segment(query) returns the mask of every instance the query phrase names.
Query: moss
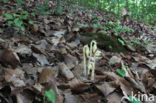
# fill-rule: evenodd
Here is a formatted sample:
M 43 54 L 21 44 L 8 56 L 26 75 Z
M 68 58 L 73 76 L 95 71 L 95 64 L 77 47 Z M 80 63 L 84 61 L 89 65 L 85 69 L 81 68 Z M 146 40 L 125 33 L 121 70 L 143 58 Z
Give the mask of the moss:
M 125 53 L 127 51 L 125 47 L 118 41 L 118 38 L 113 36 L 101 33 L 91 33 L 90 32 L 82 34 L 81 38 L 80 36 L 80 41 L 85 44 L 89 44 L 91 41 L 92 40 L 96 40 L 97 42 L 98 47 L 107 51 L 116 52 L 121 52 Z

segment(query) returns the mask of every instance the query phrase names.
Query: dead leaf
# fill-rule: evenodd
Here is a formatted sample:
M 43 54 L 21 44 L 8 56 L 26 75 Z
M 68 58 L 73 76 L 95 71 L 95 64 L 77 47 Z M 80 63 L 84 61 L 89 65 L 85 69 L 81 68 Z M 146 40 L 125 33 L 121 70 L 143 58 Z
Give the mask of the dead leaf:
M 59 38 L 60 38 L 65 34 L 66 30 L 61 30 L 63 31 L 55 31 L 53 35 Z
M 147 63 L 146 65 L 151 69 L 155 69 L 156 65 L 156 58 L 154 58 L 154 59 Z
M 33 55 L 37 60 L 40 64 L 42 66 L 49 65 L 49 63 L 45 55 L 33 53 Z
M 121 100 L 123 96 L 120 94 L 115 92 L 111 94 L 107 97 L 108 102 L 107 100 L 107 103 L 121 103 Z
M 41 84 L 37 83 L 34 85 L 33 84 L 33 88 L 39 92 L 41 93 L 43 89 L 43 86 Z
M 21 55 L 31 55 L 32 51 L 31 50 L 28 46 L 22 45 L 20 45 L 15 51 Z
M 39 29 L 38 25 L 37 24 L 33 24 L 31 28 L 32 33 L 36 33 Z
M 16 97 L 17 103 L 32 103 L 32 102 L 31 98 L 27 98 L 29 97 L 23 95 L 19 93 L 15 95 L 17 96 Z
M 110 93 L 111 93 L 116 90 L 116 88 L 120 85 L 114 82 L 106 82 L 101 85 L 95 85 L 103 94 L 106 98 Z
M 105 102 L 105 97 L 104 99 L 102 95 L 101 97 L 98 93 L 85 93 L 87 94 L 83 94 L 80 96 L 84 99 L 85 103 L 87 102 L 88 103 L 105 103 L 104 100 Z
M 146 50 L 150 53 L 156 54 L 156 42 L 153 42 L 151 43 L 146 46 Z
M 51 69 L 50 69 L 47 68 L 43 69 L 39 76 L 39 83 L 45 83 L 49 82 L 49 80 L 54 78 L 58 75 Z
M 121 58 L 122 57 L 114 56 L 110 59 L 113 61 L 113 65 L 114 64 L 118 63 L 116 64 L 121 63 Z M 111 60 L 110 63 L 111 64 L 112 64 Z
M 81 98 L 79 96 L 70 94 L 71 93 L 64 93 L 65 100 L 64 103 L 85 103 L 83 102 L 82 102 Z
M 77 64 L 78 60 L 77 58 L 69 54 L 68 54 L 64 56 L 64 59 L 65 63 L 69 69 L 71 69 Z
M 80 81 L 75 78 L 73 79 L 70 81 L 69 81 L 68 85 L 69 85 L 73 93 L 80 93 L 84 92 L 84 91 L 89 89 L 89 85 L 84 83 Z
M 62 75 L 68 80 L 70 80 L 74 78 L 74 76 L 72 72 L 70 70 L 64 63 L 60 63 L 59 65 L 59 69 Z
M 7 69 L 5 72 L 5 80 L 8 82 L 14 83 L 12 84 L 16 87 L 22 87 L 26 85 L 24 81 L 25 80 L 24 73 L 22 70 L 18 69 L 12 70 L 14 69 Z
M 23 66 L 22 65 L 18 56 L 16 52 L 15 53 L 12 49 L 6 48 L 2 49 L 0 49 L 0 61 L 3 65 L 7 66 L 5 65 L 10 65 L 14 70 L 19 64 L 19 66 Z
M 46 25 L 50 23 L 50 21 L 45 18 L 43 20 L 44 24 L 46 24 Z

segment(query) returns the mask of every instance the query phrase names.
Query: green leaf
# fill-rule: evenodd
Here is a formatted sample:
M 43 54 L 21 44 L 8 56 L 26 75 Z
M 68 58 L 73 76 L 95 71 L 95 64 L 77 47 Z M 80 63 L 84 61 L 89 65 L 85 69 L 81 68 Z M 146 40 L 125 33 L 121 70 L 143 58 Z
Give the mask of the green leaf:
M 34 22 L 30 20 L 29 23 L 30 24 L 34 24 Z
M 139 45 L 141 45 L 141 42 L 136 40 L 131 40 L 132 43 Z
M 28 18 L 27 15 L 20 15 L 20 19 L 27 19 Z
M 19 7 L 20 6 L 24 3 L 24 0 L 16 0 L 16 1 Z
M 22 21 L 17 18 L 14 20 L 15 25 L 19 27 L 21 27 L 23 23 L 23 21 Z
M 129 99 L 128 100 L 132 103 L 142 103 L 139 99 L 133 96 L 129 96 Z
M 13 21 L 8 21 L 8 25 L 14 24 L 13 23 Z
M 151 44 L 150 43 L 149 41 L 144 40 L 144 44 L 147 45 Z
M 8 19 L 13 19 L 13 16 L 11 14 L 5 13 L 4 16 Z
M 19 17 L 21 16 L 17 14 L 13 14 L 14 17 Z
M 27 15 L 29 13 L 27 11 L 23 11 L 20 13 L 25 14 Z
M 119 38 L 118 37 L 118 40 L 124 47 L 125 43 L 125 42 Z
M 48 90 L 50 91 L 45 91 L 45 96 L 49 102 L 55 103 L 56 99 L 56 95 L 53 89 Z
M 100 25 L 98 24 L 93 24 L 93 27 L 96 28 Z
M 118 74 L 119 75 L 122 77 L 125 77 L 126 76 L 126 72 L 125 71 L 121 69 L 117 69 L 116 71 Z
M 7 0 L 3 0 L 3 3 L 7 3 Z
M 31 13 L 32 16 L 36 15 L 34 14 L 36 13 Z

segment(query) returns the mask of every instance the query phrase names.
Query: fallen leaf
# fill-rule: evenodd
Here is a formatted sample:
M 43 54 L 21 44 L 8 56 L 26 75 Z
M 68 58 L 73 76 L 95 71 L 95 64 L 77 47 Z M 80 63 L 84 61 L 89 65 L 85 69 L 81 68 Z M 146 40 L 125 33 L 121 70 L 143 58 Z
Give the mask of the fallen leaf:
M 51 69 L 46 68 L 44 69 L 43 69 L 39 76 L 39 83 L 45 83 L 49 82 L 49 79 L 52 79 L 56 77 L 58 75 Z
M 71 93 L 64 93 L 64 97 L 65 99 L 64 103 L 84 103 L 79 96 L 70 94 Z
M 123 96 L 120 94 L 115 92 L 111 94 L 107 97 L 107 103 L 121 103 L 121 100 Z
M 65 63 L 69 69 L 71 69 L 75 66 L 78 61 L 79 60 L 75 57 L 69 54 L 68 54 L 64 56 L 64 59 Z
M 37 60 L 40 64 L 42 66 L 49 65 L 49 63 L 45 55 L 33 53 L 33 55 Z
M 18 69 L 12 70 L 14 69 L 7 69 L 5 72 L 5 80 L 8 82 L 14 83 L 12 84 L 16 87 L 22 87 L 26 85 L 24 81 L 25 80 L 24 73 L 22 70 Z
M 117 64 L 121 62 L 121 57 L 113 56 L 114 57 L 110 58 L 110 64 L 116 64 L 117 62 Z
M 60 38 L 65 34 L 66 30 L 61 30 L 63 31 L 55 31 L 53 35 L 59 38 Z
M 21 55 L 31 55 L 32 51 L 31 50 L 28 46 L 22 45 L 20 45 L 15 51 Z
M 68 80 L 70 80 L 74 78 L 74 75 L 73 74 L 67 66 L 63 63 L 62 63 L 60 64 L 59 65 L 59 69 L 62 75 Z
M 106 97 L 113 92 L 114 92 L 119 85 L 120 84 L 116 84 L 115 82 L 106 82 L 101 85 L 95 85 L 103 94 L 105 97 Z
M 154 59 L 150 61 L 150 62 L 146 64 L 150 69 L 155 69 L 156 65 L 156 58 L 154 58 Z

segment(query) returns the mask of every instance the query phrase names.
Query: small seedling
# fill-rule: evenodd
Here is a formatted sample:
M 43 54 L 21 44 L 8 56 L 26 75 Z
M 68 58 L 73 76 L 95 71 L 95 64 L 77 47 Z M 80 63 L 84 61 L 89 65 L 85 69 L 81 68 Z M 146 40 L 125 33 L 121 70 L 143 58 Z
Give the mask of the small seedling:
M 54 103 L 56 102 L 56 95 L 53 89 L 48 90 L 50 91 L 45 91 L 44 99 L 44 103 L 51 102 Z M 48 102 L 46 102 L 46 101 L 47 101 Z
M 7 18 L 5 19 L 8 19 L 8 23 L 9 27 L 11 25 L 13 25 L 20 28 L 22 30 L 24 30 L 24 26 L 23 23 L 24 25 L 24 20 L 27 20 L 29 16 L 29 13 L 26 11 L 21 11 L 21 14 L 15 13 L 13 15 L 6 13 L 3 15 Z M 27 22 L 30 24 L 34 24 L 34 22 L 30 20 L 30 21 Z
M 121 69 L 117 69 L 116 71 L 118 74 L 119 75 L 122 77 L 125 77 L 126 75 L 126 74 L 125 70 Z

